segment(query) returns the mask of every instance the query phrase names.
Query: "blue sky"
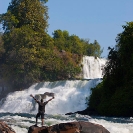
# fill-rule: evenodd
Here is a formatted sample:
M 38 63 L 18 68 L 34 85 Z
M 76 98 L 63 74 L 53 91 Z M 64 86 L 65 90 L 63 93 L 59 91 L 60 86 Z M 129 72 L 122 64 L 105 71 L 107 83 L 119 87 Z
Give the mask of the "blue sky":
M 47 4 L 47 5 L 49 9 L 49 25 L 48 32 L 51 36 L 53 31 L 59 29 L 63 30 L 67 30 L 71 36 L 73 34 L 79 36 L 80 38 L 89 39 L 91 43 L 95 40 L 97 40 L 101 46 L 101 48 L 104 48 L 102 55 L 102 57 L 107 57 L 109 51 L 107 49 L 109 46 L 114 47 L 116 43 L 115 40 L 117 34 L 122 32 L 123 30 L 121 26 L 126 24 L 126 22 L 133 21 L 133 9 L 132 4 L 133 6 L 133 0 L 81 0 L 49 0 Z M 1 0 L 0 3 L 0 14 L 6 12 L 8 6 L 10 1 L 12 0 L 4 0 L 4 2 Z

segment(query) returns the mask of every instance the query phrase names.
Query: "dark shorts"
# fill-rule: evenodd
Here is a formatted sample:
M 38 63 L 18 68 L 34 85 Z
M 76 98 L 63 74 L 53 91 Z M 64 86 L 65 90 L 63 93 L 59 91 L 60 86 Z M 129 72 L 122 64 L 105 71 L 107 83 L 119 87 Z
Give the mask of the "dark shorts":
M 41 116 L 41 119 L 44 119 L 44 112 L 39 112 L 39 114 L 38 112 L 36 116 L 37 118 Z

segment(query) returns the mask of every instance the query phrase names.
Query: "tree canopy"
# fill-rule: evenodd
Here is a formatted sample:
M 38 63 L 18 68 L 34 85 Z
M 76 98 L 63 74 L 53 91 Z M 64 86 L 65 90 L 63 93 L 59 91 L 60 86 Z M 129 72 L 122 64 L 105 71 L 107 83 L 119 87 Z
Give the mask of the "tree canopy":
M 45 39 L 48 35 L 46 33 L 48 25 L 48 21 L 47 23 L 48 17 L 47 8 L 42 1 L 36 0 L 33 1 L 29 0 L 12 0 L 9 6 L 8 7 L 7 13 L 1 15 L 1 16 L 0 20 L 3 25 L 4 33 L 2 37 L 4 44 L 5 54 L 4 52 L 1 64 L 2 71 L 1 75 L 3 75 L 8 82 L 10 84 L 17 88 L 19 86 L 29 85 L 30 83 L 37 82 L 40 76 L 40 68 L 43 67 L 44 62 L 43 57 L 45 49 L 42 45 Z
M 3 29 L 7 32 L 13 30 L 15 28 L 19 28 L 26 25 L 27 26 L 33 29 L 34 31 L 39 32 L 44 32 L 44 30 L 47 30 L 48 22 L 47 24 L 48 17 L 47 6 L 45 6 L 43 1 L 41 2 L 38 0 L 12 0 L 8 8 L 6 13 L 1 15 L 1 22 L 3 25 Z
M 25 88 L 36 82 L 52 80 L 56 80 L 69 79 L 77 78 L 80 73 L 82 68 L 81 64 L 81 60 L 83 55 L 96 56 L 100 57 L 101 50 L 100 46 L 97 41 L 91 44 L 82 39 L 75 35 L 70 35 L 68 31 L 64 30 L 65 31 L 59 30 L 54 30 L 52 38 L 47 32 L 48 26 L 48 8 L 46 5 L 47 0 L 12 0 L 8 7 L 7 12 L 3 14 L 0 14 L 0 23 L 2 24 L 4 32 L 0 36 L 0 68 L 1 66 L 0 75 L 0 80 L 6 82 L 6 84 L 15 89 L 21 88 Z
M 54 45 L 60 50 L 64 50 L 72 53 L 81 55 L 92 56 L 101 57 L 101 54 L 103 51 L 101 48 L 100 44 L 96 41 L 98 40 L 94 40 L 93 44 L 92 42 L 91 44 L 88 39 L 82 39 L 75 35 L 69 35 L 69 32 L 65 30 L 63 31 L 59 30 L 55 30 L 53 33 Z
M 106 65 L 104 74 L 103 82 L 96 87 L 97 88 L 92 89 L 92 94 L 90 98 L 89 108 L 90 108 L 102 115 L 115 116 L 133 116 L 133 69 L 132 71 L 133 65 L 133 22 L 127 22 L 123 27 L 124 31 L 122 33 L 118 34 L 117 39 L 116 37 L 117 45 L 113 48 L 109 48 L 110 52 L 109 52 L 107 65 Z

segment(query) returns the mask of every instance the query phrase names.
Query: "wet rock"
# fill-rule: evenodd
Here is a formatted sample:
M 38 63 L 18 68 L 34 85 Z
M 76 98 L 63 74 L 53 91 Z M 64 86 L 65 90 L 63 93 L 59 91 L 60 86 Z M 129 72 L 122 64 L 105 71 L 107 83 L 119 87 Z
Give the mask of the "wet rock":
M 79 121 L 77 122 L 71 122 L 75 124 L 76 124 L 76 125 L 79 129 L 81 133 L 110 133 L 108 130 L 101 125 L 92 123 L 91 122 Z
M 0 133 L 17 133 L 3 121 L 0 121 Z
M 76 133 L 74 132 L 79 133 L 111 133 L 108 130 L 101 125 L 88 122 L 80 121 L 74 121 L 76 122 L 62 123 L 47 127 L 43 127 L 33 126 L 29 127 L 28 133 L 50 133 L 48 132 L 53 133 Z M 72 128 L 68 128 L 68 126 L 70 127 Z M 66 130 L 65 128 L 66 126 Z
M 30 127 L 29 128 L 28 133 L 48 133 L 48 128 L 44 126 L 43 127 L 39 127 L 35 125 L 34 125 Z

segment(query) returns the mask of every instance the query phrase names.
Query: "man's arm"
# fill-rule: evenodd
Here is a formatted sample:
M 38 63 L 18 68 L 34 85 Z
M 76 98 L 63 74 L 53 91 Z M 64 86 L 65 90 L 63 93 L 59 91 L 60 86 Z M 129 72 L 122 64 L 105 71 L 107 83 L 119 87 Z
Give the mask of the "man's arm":
M 47 103 L 53 99 L 55 98 L 53 97 L 47 101 Z
M 31 94 L 30 96 L 37 102 L 40 102 Z

